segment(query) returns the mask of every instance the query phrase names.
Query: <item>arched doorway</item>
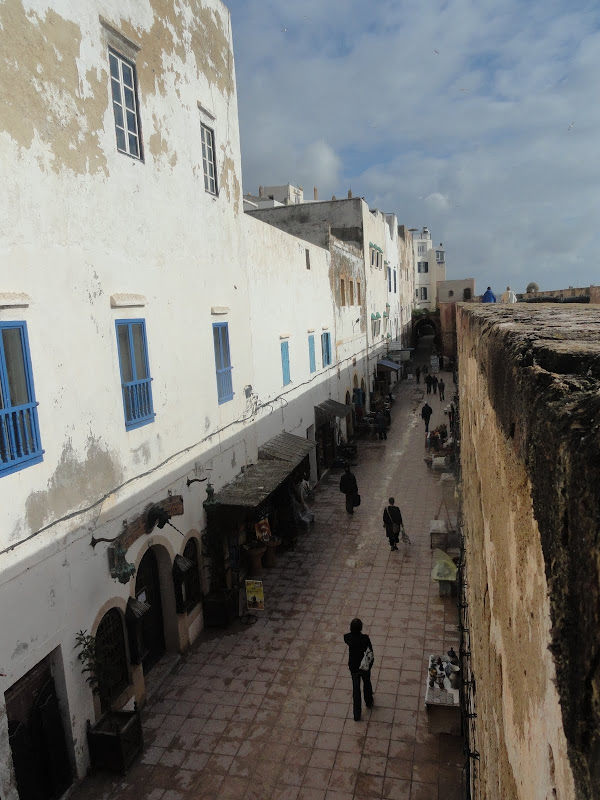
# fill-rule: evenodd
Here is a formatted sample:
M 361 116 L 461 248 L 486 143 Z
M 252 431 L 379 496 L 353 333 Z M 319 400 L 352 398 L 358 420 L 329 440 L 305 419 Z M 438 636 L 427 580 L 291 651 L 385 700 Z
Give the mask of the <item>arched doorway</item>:
M 151 610 L 142 617 L 142 631 L 143 645 L 146 652 L 142 662 L 144 674 L 148 672 L 161 657 L 165 651 L 165 640 L 158 563 L 154 549 L 149 549 L 143 557 L 137 570 L 135 594 L 136 599 L 149 605 Z
M 129 683 L 129 675 L 122 612 L 117 608 L 113 607 L 106 612 L 99 624 L 96 633 L 96 651 L 102 663 L 106 667 L 103 671 L 101 681 L 98 686 L 102 712 L 106 711 L 111 702 L 117 698 L 127 687 Z

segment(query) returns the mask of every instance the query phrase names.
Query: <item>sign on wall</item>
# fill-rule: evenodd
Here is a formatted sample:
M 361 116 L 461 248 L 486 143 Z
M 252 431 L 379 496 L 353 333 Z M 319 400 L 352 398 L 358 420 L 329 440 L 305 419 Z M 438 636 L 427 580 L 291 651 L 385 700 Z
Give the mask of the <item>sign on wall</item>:
M 248 610 L 264 610 L 264 599 L 263 582 L 255 580 L 245 580 L 247 604 Z

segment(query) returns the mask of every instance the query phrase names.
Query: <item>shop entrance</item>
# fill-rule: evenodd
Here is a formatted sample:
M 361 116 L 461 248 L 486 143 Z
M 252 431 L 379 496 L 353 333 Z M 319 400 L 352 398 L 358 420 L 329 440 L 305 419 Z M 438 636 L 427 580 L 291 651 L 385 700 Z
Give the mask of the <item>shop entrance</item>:
M 49 661 L 43 660 L 5 693 L 9 738 L 18 793 L 20 800 L 57 800 L 71 785 L 73 777 L 61 712 Z
M 149 605 L 151 609 L 142 617 L 142 633 L 145 655 L 142 662 L 144 675 L 152 668 L 165 652 L 165 642 L 163 618 L 158 563 L 153 549 L 149 549 L 143 557 L 137 571 L 135 594 L 136 599 Z

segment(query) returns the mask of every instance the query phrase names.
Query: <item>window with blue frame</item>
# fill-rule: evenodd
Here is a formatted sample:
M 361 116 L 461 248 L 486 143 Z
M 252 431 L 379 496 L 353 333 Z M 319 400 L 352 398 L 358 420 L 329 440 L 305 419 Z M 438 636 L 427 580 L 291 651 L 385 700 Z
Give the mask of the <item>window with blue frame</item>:
M 228 331 L 228 322 L 221 323 L 213 323 L 213 337 L 215 360 L 218 400 L 219 405 L 232 399 L 234 395 L 232 381 L 232 371 Z
M 42 461 L 43 453 L 39 431 L 37 410 L 27 333 L 26 322 L 0 322 L 0 476 L 8 474 Z
M 289 341 L 281 341 L 281 360 L 282 364 L 283 386 L 287 385 L 291 383 L 290 369 L 289 354 Z
M 148 355 L 145 320 L 141 319 L 116 321 L 117 339 L 126 430 L 130 430 L 152 422 L 155 416 L 153 409 L 152 392 Z
M 316 372 L 316 365 L 315 346 L 314 335 L 309 335 L 308 339 L 309 355 L 309 361 L 310 373 Z
M 332 362 L 331 345 L 331 336 L 329 332 L 324 332 L 321 337 L 322 353 L 322 359 L 323 367 L 329 366 Z

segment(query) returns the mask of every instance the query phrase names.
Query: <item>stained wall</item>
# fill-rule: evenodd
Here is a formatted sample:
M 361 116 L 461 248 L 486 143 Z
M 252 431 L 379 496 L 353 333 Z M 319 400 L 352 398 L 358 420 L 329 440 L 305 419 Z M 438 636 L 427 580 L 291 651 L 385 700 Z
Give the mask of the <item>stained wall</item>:
M 595 798 L 599 789 L 600 719 L 600 564 L 597 555 L 600 508 L 597 489 L 600 478 L 600 308 L 596 306 L 482 307 L 459 305 L 457 316 L 460 384 L 462 490 L 469 580 L 468 587 L 472 663 L 476 681 L 478 769 L 481 797 L 535 798 Z

